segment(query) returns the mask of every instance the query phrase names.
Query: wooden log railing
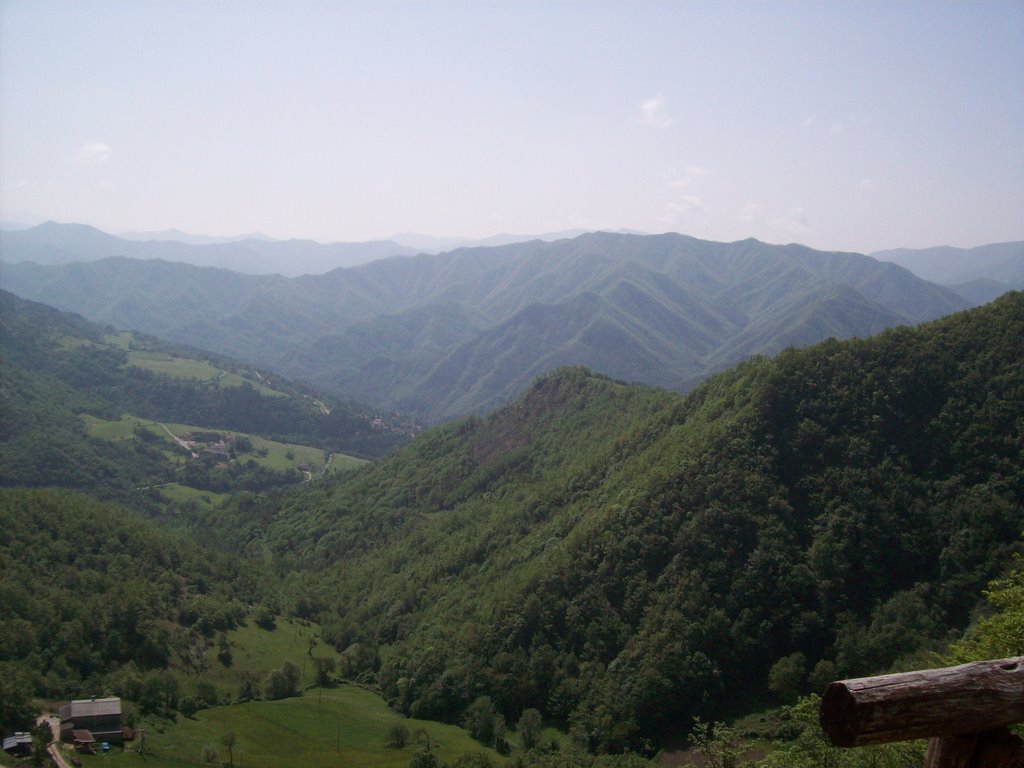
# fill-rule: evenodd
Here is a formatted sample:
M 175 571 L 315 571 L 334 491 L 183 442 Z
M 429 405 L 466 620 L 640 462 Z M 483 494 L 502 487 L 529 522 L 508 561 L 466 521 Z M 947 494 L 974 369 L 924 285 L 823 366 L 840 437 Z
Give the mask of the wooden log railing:
M 1006 726 L 1024 721 L 1024 657 L 976 662 L 953 667 L 838 681 L 830 684 L 821 701 L 820 724 L 835 746 L 850 747 L 924 738 L 929 739 L 925 768 L 1024 768 L 1024 741 L 1010 732 Z

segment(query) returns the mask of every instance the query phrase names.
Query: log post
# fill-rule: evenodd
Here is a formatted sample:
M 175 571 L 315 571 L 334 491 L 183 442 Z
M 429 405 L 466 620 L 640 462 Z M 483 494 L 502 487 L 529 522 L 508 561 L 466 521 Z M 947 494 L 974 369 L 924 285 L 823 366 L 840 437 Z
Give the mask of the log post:
M 934 737 L 929 740 L 924 768 L 1024 768 L 1024 742 L 1004 727 L 986 732 L 943 737 Z
M 923 738 L 956 736 L 983 732 L 1024 721 L 1024 656 L 1000 660 L 976 662 L 952 667 L 832 682 L 827 689 L 821 702 L 820 724 L 832 743 L 838 746 L 850 747 Z M 956 746 L 951 743 L 944 747 L 936 746 L 936 750 L 952 750 Z M 947 762 L 928 765 L 952 766 L 956 763 Z

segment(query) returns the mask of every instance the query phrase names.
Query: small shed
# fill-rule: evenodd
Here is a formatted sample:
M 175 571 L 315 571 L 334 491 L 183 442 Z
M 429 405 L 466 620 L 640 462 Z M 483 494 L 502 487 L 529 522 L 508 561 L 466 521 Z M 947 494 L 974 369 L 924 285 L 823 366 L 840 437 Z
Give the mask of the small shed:
M 16 732 L 12 735 L 3 739 L 3 750 L 11 755 L 24 756 L 31 754 L 33 745 L 32 736 L 30 732 Z

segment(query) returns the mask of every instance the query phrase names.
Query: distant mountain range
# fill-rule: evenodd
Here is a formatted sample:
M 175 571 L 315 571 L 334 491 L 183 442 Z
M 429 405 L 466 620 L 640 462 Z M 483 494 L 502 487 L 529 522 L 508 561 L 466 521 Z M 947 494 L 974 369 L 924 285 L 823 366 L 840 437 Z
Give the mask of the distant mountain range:
M 874 258 L 899 264 L 923 278 L 952 288 L 973 303 L 978 304 L 987 302 L 1012 289 L 1024 289 L 1024 240 L 986 245 L 969 249 L 942 246 L 924 249 L 898 249 L 875 252 L 871 254 Z
M 415 250 L 390 241 L 373 241 L 361 243 L 320 243 L 310 240 L 274 240 L 258 233 L 239 239 L 199 236 L 173 230 L 151 233 L 128 233 L 118 237 L 86 225 L 47 222 L 31 228 L 0 231 L 0 252 L 4 261 L 14 263 L 26 261 L 50 265 L 93 261 L 117 256 L 135 259 L 155 259 L 221 268 L 248 274 L 279 274 L 293 277 L 305 274 L 320 274 L 339 267 L 350 267 L 391 256 L 416 254 Z
M 441 237 L 412 233 L 402 233 L 391 236 L 389 240 L 425 253 L 438 253 L 463 247 L 483 247 L 507 245 L 534 240 L 539 240 L 548 242 L 565 239 L 571 239 L 596 230 L 582 229 L 574 229 L 534 235 L 519 235 L 503 233 L 480 239 L 457 237 Z M 599 231 L 612 231 L 617 234 L 632 234 L 641 235 L 646 233 L 633 230 L 620 229 Z
M 161 259 L 201 266 L 217 267 L 247 274 L 278 274 L 293 277 L 309 274 L 322 274 L 340 267 L 350 267 L 387 257 L 428 253 L 434 254 L 461 247 L 496 246 L 536 240 L 553 241 L 575 237 L 588 231 L 580 229 L 536 235 L 500 234 L 485 238 L 438 237 L 405 232 L 387 240 L 323 243 L 306 239 L 278 240 L 259 232 L 230 237 L 202 235 L 175 229 L 147 232 L 122 232 L 115 235 L 84 224 L 47 222 L 32 226 L 4 220 L 0 225 L 0 246 L 4 260 L 10 263 L 29 261 L 40 264 L 59 264 L 118 256 L 140 259 Z M 642 234 L 621 229 L 621 234 Z
M 562 364 L 581 364 L 616 378 L 681 390 L 753 353 L 770 353 L 832 337 L 868 336 L 892 325 L 922 322 L 968 307 L 974 302 L 898 267 L 860 254 L 816 251 L 799 245 L 775 246 L 752 240 L 721 244 L 674 234 L 647 236 L 592 232 L 567 240 L 460 249 L 438 255 L 388 258 L 318 276 L 259 276 L 170 262 L 119 257 L 59 265 L 13 264 L 6 234 L 0 252 L 3 287 L 19 295 L 79 313 L 92 320 L 141 331 L 240 358 L 328 390 L 432 420 L 485 411 L 509 400 L 534 378 Z

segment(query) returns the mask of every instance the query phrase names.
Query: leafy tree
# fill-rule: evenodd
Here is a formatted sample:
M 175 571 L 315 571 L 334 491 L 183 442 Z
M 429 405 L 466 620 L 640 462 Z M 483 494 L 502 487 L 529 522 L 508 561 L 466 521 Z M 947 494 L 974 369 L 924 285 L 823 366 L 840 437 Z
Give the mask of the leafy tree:
M 267 698 L 274 700 L 282 699 L 292 695 L 292 688 L 287 679 L 281 670 L 273 670 L 267 677 L 264 686 Z
M 409 736 L 409 731 L 405 724 L 400 722 L 397 722 L 388 728 L 388 735 L 387 742 L 388 746 L 398 749 L 404 748 L 408 742 Z
M 237 735 L 234 730 L 229 730 L 221 735 L 220 742 L 229 752 L 229 758 L 228 765 L 233 766 L 233 750 L 237 742 Z
M 216 687 L 210 680 L 202 679 L 196 683 L 196 697 L 201 704 L 206 707 L 214 706 L 219 703 L 220 698 Z
M 479 696 L 467 709 L 463 720 L 463 724 L 465 728 L 473 738 L 488 746 L 493 745 L 495 741 L 497 721 L 499 717 L 490 696 Z
M 247 671 L 242 673 L 242 679 L 237 700 L 243 702 L 259 698 L 260 692 L 258 674 Z
M 225 633 L 222 631 L 218 637 L 218 648 L 217 659 L 226 667 L 231 667 L 233 660 L 230 644 Z
M 539 745 L 542 731 L 542 718 L 540 712 L 534 708 L 529 708 L 524 710 L 519 719 L 516 726 L 516 731 L 520 738 L 523 748 L 527 750 L 533 749 Z
M 435 753 L 428 751 L 420 751 L 413 754 L 408 763 L 408 768 L 441 768 L 441 763 Z
M 703 722 L 700 718 L 695 718 L 691 735 L 691 741 L 694 747 L 704 757 L 704 765 L 708 768 L 738 768 L 749 763 L 742 758 L 746 747 L 733 728 L 719 722 L 711 724 Z
M 335 659 L 330 657 L 313 657 L 313 660 L 317 686 L 325 687 L 331 684 L 331 676 L 334 672 L 337 665 Z
M 282 666 L 281 671 L 287 686 L 288 696 L 292 696 L 297 694 L 299 690 L 301 671 L 300 667 L 294 662 L 289 660 L 285 660 Z
M 968 630 L 963 639 L 953 645 L 950 655 L 955 663 L 964 663 L 970 661 L 1011 657 L 1024 655 L 1024 558 L 1018 555 L 1015 559 L 1013 572 L 1005 578 L 992 581 L 984 595 L 991 612 L 984 616 Z
M 768 679 L 768 689 L 784 700 L 791 701 L 796 699 L 804 682 L 806 675 L 806 658 L 802 652 L 796 652 L 780 659 L 770 668 Z

